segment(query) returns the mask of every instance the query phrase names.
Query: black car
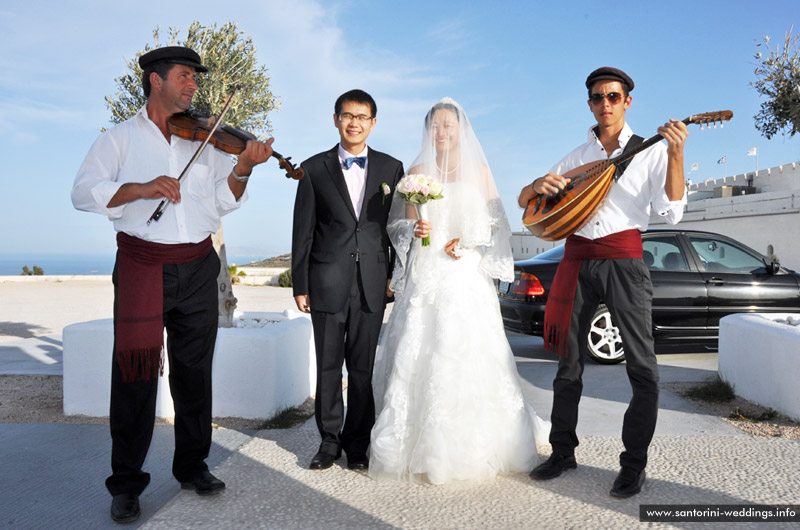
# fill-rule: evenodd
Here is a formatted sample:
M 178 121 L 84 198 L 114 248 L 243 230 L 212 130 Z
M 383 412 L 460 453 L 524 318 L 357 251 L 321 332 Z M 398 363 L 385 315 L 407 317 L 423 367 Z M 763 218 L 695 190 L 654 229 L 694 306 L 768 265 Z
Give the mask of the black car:
M 800 274 L 780 266 L 777 262 L 726 236 L 708 232 L 684 230 L 654 229 L 642 233 L 643 257 L 649 269 L 654 290 L 652 309 L 653 333 L 657 346 L 680 345 L 698 345 L 716 349 L 718 339 L 719 321 L 724 315 L 746 312 L 797 312 L 800 308 Z M 563 256 L 564 246 L 559 246 L 532 258 L 515 262 L 515 282 L 499 282 L 498 292 L 504 324 L 507 330 L 538 336 L 543 336 L 545 303 L 558 265 Z M 589 356 L 599 363 L 612 364 L 624 361 L 624 351 L 619 331 L 613 323 L 608 309 L 601 303 L 594 315 L 589 336 Z

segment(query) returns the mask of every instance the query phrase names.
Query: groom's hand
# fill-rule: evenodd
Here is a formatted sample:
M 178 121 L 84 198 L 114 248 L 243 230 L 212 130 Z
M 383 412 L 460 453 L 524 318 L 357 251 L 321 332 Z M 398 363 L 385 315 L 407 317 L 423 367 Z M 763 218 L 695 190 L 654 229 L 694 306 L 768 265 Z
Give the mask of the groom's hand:
M 394 291 L 390 288 L 391 280 L 390 278 L 388 281 L 387 279 L 386 290 L 386 295 L 388 299 L 392 299 L 394 295 Z
M 310 304 L 308 295 L 300 295 L 294 297 L 298 308 L 301 312 L 310 313 Z

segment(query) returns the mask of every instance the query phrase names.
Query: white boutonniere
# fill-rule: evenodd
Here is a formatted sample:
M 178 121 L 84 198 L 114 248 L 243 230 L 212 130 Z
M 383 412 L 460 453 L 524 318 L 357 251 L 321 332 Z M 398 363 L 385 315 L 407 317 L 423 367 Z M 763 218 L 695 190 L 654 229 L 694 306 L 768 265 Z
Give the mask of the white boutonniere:
M 391 193 L 391 189 L 389 185 L 385 182 L 384 181 L 381 185 L 381 189 L 383 197 L 382 198 L 382 204 L 384 204 L 386 197 L 390 195 Z

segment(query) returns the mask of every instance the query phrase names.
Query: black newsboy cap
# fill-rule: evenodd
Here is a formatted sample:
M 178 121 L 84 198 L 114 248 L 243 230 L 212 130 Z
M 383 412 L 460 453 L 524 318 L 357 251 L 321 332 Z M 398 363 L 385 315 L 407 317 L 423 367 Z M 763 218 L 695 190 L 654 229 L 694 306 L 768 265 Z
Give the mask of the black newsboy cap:
M 595 82 L 601 80 L 615 80 L 627 84 L 629 91 L 632 91 L 634 87 L 634 82 L 626 73 L 619 69 L 605 66 L 597 69 L 590 73 L 586 80 L 586 86 L 589 90 Z
M 143 55 L 139 59 L 139 65 L 144 70 L 156 63 L 160 62 L 164 62 L 180 64 L 192 67 L 198 72 L 206 72 L 209 70 L 202 65 L 200 56 L 193 50 L 189 48 L 180 46 L 169 46 L 152 50 Z

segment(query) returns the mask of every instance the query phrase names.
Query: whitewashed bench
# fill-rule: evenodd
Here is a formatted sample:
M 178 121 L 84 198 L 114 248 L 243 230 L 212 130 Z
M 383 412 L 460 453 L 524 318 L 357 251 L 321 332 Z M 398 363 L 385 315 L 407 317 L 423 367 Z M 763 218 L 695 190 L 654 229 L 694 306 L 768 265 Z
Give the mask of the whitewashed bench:
M 800 314 L 774 313 L 742 313 L 723 317 L 720 322 L 718 363 L 720 377 L 732 385 L 737 395 L 764 406 L 770 407 L 794 419 L 800 418 L 800 327 L 777 322 L 774 320 L 800 319 Z
M 313 335 L 310 318 L 296 311 L 287 311 L 283 313 L 262 313 L 248 312 L 235 315 L 242 322 L 261 320 L 275 321 L 261 327 L 219 328 L 213 363 L 213 395 L 212 416 L 217 417 L 236 417 L 254 419 L 270 418 L 283 408 L 301 405 L 314 392 L 315 376 L 315 361 Z M 111 367 L 113 340 L 113 319 L 105 319 L 74 324 L 63 328 L 63 381 L 64 413 L 68 415 L 108 416 L 109 410 Z M 167 363 L 164 376 L 159 381 L 156 416 L 165 418 L 174 417 L 174 410 L 169 388 Z

